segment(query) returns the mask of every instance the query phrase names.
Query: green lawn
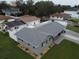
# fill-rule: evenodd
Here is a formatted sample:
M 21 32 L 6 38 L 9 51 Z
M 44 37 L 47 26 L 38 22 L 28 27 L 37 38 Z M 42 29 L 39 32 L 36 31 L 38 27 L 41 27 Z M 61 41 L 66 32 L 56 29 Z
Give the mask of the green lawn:
M 66 40 L 65 40 L 59 45 L 57 45 L 52 48 L 48 51 L 49 52 L 45 54 L 41 59 L 79 59 L 79 45 L 76 44 Z M 0 32 L 0 59 L 35 59 L 33 57 L 28 54 L 24 52 L 16 46 L 18 44 L 15 42 L 6 35 L 5 35 Z
M 79 33 L 79 27 L 73 26 L 67 26 L 67 29 L 74 31 Z
M 15 42 L 6 35 L 5 35 L 0 32 L 0 59 L 35 59 L 33 57 L 28 54 L 24 52 L 16 46 L 18 44 Z
M 43 59 L 79 59 L 79 45 L 76 44 L 66 40 L 64 40 L 61 44 L 56 46 L 52 48 L 50 49 L 52 50 L 48 50 L 50 51 L 41 58 Z
M 70 19 L 70 21 L 77 23 L 79 22 L 79 19 Z

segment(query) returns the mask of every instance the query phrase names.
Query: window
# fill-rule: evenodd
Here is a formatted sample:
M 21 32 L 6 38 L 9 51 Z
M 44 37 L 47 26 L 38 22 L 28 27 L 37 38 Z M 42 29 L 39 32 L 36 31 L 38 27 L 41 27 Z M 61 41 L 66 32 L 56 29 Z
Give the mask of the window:
M 23 43 L 23 40 L 18 38 L 18 40 L 22 41 Z
M 49 40 L 50 42 L 52 38 L 49 38 Z
M 34 45 L 33 48 L 35 48 Z
M 60 33 L 57 35 L 60 36 L 62 34 Z
M 46 40 L 46 45 L 48 42 L 48 40 Z
M 35 21 L 34 24 L 35 26 Z
M 15 29 L 18 29 L 20 27 L 15 27 Z
M 52 41 L 54 39 L 53 36 L 49 35 L 48 38 L 49 41 Z
M 41 46 L 43 47 L 43 42 Z
M 67 31 L 64 30 L 60 33 L 65 33 Z

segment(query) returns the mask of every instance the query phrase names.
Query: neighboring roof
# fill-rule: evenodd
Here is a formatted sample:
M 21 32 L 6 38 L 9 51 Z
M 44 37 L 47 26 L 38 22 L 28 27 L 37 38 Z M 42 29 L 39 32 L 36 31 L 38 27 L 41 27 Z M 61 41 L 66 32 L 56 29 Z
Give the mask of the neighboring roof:
M 13 18 L 9 16 L 0 15 L 0 20 L 4 20 L 11 19 Z
M 19 9 L 17 8 L 5 8 L 1 10 L 4 12 L 12 12 L 17 11 L 18 13 Z
M 49 35 L 53 35 L 51 36 L 56 37 L 63 29 L 64 31 L 64 26 L 56 22 L 50 22 L 46 24 L 36 28 L 36 30 L 37 30 L 46 34 L 47 33 Z
M 65 10 L 67 11 L 77 11 L 79 9 L 77 8 L 71 8 L 69 9 Z
M 31 45 L 37 48 L 44 40 L 46 40 L 47 35 L 38 31 L 37 31 L 33 29 L 27 28 L 23 28 L 23 29 L 16 33 L 15 35 L 19 38 L 26 42 L 26 43 Z
M 25 23 L 21 21 L 13 21 L 11 22 L 6 22 L 5 24 L 10 28 L 17 26 L 22 25 Z
M 47 36 L 52 35 L 54 37 L 62 31 L 64 27 L 61 25 L 55 22 L 56 23 L 53 22 L 52 24 L 51 22 L 49 23 L 37 28 L 31 28 L 33 29 L 29 28 L 24 28 L 20 30 L 20 31 L 15 34 L 17 37 L 21 39 L 27 43 L 31 44 L 32 46 L 37 47 L 43 42 L 47 39 Z
M 20 19 L 21 20 L 25 22 L 28 22 L 36 20 L 40 20 L 41 19 L 35 16 L 23 15 L 25 16 L 21 16 Z
M 56 13 L 54 14 L 49 15 L 51 16 L 62 17 L 68 16 L 70 14 L 62 13 Z

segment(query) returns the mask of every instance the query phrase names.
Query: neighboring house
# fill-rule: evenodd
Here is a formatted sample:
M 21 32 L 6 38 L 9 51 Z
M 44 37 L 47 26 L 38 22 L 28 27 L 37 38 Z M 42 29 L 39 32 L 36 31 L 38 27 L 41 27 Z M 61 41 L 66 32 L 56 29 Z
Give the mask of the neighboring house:
M 2 12 L 7 16 L 18 16 L 22 13 L 21 12 L 18 8 L 4 8 L 6 9 L 2 9 Z
M 3 23 L 6 21 L 11 21 L 15 19 L 12 19 L 12 17 L 1 15 L 0 15 L 0 31 L 4 30 L 3 29 Z
M 21 16 L 20 19 L 21 20 L 26 23 L 27 26 L 34 26 L 40 24 L 40 18 L 39 18 L 35 16 L 23 15 L 25 16 Z
M 13 0 L 8 3 L 8 4 L 13 7 L 16 7 L 17 6 L 17 2 L 20 2 L 18 3 L 23 4 L 25 2 L 22 0 Z
M 9 33 L 9 35 L 13 40 L 14 38 L 16 42 L 17 41 L 16 38 L 16 36 L 14 34 L 23 28 L 26 27 L 25 23 L 21 21 L 17 20 L 9 22 L 6 22 L 4 25 L 4 30 Z
M 32 52 L 30 53 L 36 56 L 42 55 L 45 50 L 46 49 L 50 47 L 52 44 L 52 46 L 56 44 L 55 41 L 59 39 L 58 38 L 63 32 L 64 34 L 64 27 L 61 25 L 55 22 L 50 22 L 46 24 L 39 27 L 34 28 L 30 29 L 32 28 L 24 28 L 19 31 L 15 34 L 17 38 L 17 42 L 19 42 L 19 43 L 22 47 L 24 49 L 27 51 L 28 51 Z
M 69 15 L 73 18 L 79 18 L 79 13 L 78 15 L 77 11 L 64 11 L 64 13 L 71 14 Z
M 77 14 L 79 14 L 79 10 L 77 10 Z
M 70 18 L 71 16 L 69 14 L 63 13 L 57 13 L 50 15 L 50 20 L 66 20 Z

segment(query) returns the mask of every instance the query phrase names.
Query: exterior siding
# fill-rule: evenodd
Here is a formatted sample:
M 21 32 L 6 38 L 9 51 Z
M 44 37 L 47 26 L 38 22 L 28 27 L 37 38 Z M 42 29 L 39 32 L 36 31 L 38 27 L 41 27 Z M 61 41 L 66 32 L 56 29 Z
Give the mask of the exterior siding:
M 18 29 L 14 29 L 16 28 L 14 27 L 8 30 L 6 30 L 9 34 L 10 37 L 16 41 L 17 41 L 17 39 L 15 33 L 22 29 L 22 28 L 26 27 L 26 25 L 23 25 L 19 26 L 15 26 L 19 28 Z
M 22 47 L 29 48 L 32 52 L 33 54 L 37 54 L 38 55 L 42 54 L 42 51 L 43 53 L 45 49 L 49 48 L 49 47 L 52 43 L 52 47 L 54 44 L 51 38 L 50 40 L 48 39 L 47 39 L 48 41 L 47 44 L 45 40 L 42 47 L 42 42 L 38 48 L 35 48 L 28 43 L 27 43 L 23 41 L 19 40 L 17 41 L 22 45 L 24 46 Z M 29 44 L 29 45 L 28 46 L 28 44 Z
M 50 19 L 53 20 L 65 20 L 71 18 L 71 17 L 72 16 L 68 15 L 63 17 L 59 17 L 53 16 L 55 17 L 50 16 Z
M 50 19 L 53 20 L 64 20 L 62 16 L 62 18 L 60 17 L 54 17 L 50 16 Z
M 30 26 L 34 26 L 38 24 L 40 24 L 40 20 L 34 20 L 36 21 L 26 22 L 26 25 Z

